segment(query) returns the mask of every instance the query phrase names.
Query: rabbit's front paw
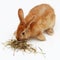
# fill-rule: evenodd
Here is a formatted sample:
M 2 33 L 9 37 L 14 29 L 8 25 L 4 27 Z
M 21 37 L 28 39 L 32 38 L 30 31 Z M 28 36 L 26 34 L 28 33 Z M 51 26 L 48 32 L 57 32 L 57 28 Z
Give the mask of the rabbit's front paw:
M 37 39 L 41 41 L 45 41 L 47 39 L 45 37 L 41 32 L 38 36 L 37 34 Z

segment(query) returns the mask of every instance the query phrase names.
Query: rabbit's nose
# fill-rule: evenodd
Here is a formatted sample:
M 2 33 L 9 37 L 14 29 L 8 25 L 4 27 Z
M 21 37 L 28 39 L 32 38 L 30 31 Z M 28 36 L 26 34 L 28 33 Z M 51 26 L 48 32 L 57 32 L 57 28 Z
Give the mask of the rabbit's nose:
M 18 41 L 22 41 L 23 39 L 21 37 L 17 36 L 16 38 Z
M 18 41 L 21 41 L 21 39 L 17 38 Z

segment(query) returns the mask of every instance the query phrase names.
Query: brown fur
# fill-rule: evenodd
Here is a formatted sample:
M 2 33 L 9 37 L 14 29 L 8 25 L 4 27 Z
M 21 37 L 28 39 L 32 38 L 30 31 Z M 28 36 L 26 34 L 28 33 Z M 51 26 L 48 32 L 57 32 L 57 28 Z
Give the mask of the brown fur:
M 17 29 L 16 38 L 18 37 L 18 40 L 29 39 L 27 38 L 34 37 L 40 40 L 45 40 L 45 38 L 43 34 L 43 32 L 45 32 L 50 35 L 53 33 L 53 29 L 55 22 L 55 14 L 53 8 L 51 7 L 47 4 L 43 4 L 39 5 L 31 9 L 29 13 L 25 18 L 24 20 L 24 14 L 22 9 L 19 9 L 18 11 L 18 15 L 21 22 L 18 27 Z M 25 34 L 24 36 L 20 34 L 22 34 L 23 31 Z

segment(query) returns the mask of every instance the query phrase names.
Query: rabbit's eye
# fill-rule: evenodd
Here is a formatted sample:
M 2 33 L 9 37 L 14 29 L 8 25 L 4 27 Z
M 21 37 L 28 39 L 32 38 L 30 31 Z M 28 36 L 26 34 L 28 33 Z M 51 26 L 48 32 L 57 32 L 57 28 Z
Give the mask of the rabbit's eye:
M 26 34 L 24 33 L 23 31 L 22 35 Z

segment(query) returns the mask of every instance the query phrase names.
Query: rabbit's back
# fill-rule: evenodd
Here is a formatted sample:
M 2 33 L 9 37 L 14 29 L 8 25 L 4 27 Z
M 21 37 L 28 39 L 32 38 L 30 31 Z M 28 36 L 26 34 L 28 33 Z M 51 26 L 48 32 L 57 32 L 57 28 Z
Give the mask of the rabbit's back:
M 33 30 L 37 29 L 37 30 L 40 30 L 43 31 L 49 28 L 54 26 L 55 20 L 54 18 L 55 18 L 55 14 L 54 14 L 54 11 L 53 8 L 50 7 L 48 4 L 41 4 L 41 5 L 39 5 L 31 9 L 31 11 L 29 12 L 29 14 L 26 16 L 25 20 L 26 20 L 26 23 L 31 22 L 32 21 L 33 23 L 30 24 L 32 26 L 30 27 Z M 36 17 L 32 20 L 31 18 L 33 17 L 33 16 Z M 31 21 L 30 20 L 31 20 Z M 34 22 L 33 21 L 34 21 Z
M 29 19 L 30 20 L 32 16 L 36 16 L 38 18 L 43 16 L 44 17 L 48 15 L 49 13 L 53 13 L 51 14 L 55 13 L 53 12 L 54 10 L 47 4 L 43 4 L 36 6 L 30 10 L 29 14 L 27 15 L 25 19 L 27 23 L 28 21 L 29 23 Z

